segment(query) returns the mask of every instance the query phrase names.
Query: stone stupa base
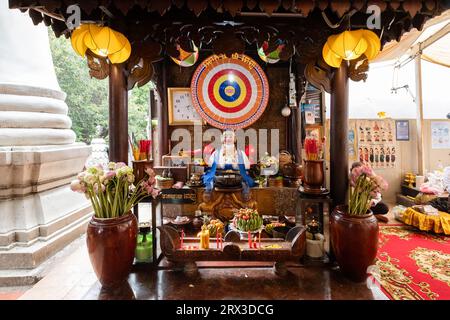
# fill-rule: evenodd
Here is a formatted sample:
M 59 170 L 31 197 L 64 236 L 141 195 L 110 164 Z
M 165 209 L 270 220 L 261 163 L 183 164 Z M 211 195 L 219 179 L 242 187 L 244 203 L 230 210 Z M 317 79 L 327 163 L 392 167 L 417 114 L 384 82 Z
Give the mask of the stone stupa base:
M 86 228 L 93 211 L 89 201 L 84 195 L 75 193 L 70 190 L 69 184 L 83 168 L 86 159 L 90 153 L 90 147 L 79 142 L 72 145 L 24 147 L 0 147 L 0 216 L 1 220 L 0 229 L 0 285 L 24 285 L 37 280 L 34 269 L 78 237 L 85 233 Z

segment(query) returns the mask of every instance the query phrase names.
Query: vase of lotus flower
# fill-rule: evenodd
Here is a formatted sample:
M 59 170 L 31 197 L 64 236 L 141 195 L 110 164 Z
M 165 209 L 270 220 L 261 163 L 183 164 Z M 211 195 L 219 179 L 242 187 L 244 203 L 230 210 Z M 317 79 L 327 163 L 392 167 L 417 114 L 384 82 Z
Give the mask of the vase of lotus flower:
M 341 271 L 346 277 L 353 281 L 358 282 L 365 281 L 368 275 L 368 267 L 374 264 L 377 253 L 378 245 L 378 233 L 379 229 L 377 220 L 370 209 L 367 213 L 360 215 L 349 215 L 347 206 L 337 206 L 333 211 L 330 217 L 330 237 L 332 249 Z
M 120 217 L 103 219 L 93 216 L 88 225 L 86 238 L 89 255 L 91 263 L 99 281 L 105 287 L 115 287 L 124 283 L 127 279 L 131 269 L 134 259 L 137 242 L 138 226 L 137 219 L 135 215 L 130 212 Z

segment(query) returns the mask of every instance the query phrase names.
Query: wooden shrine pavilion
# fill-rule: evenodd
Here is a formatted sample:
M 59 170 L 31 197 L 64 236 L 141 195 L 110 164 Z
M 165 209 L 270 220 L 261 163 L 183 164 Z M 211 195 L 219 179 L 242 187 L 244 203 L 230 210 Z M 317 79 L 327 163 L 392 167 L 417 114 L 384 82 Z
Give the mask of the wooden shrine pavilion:
M 128 155 L 127 91 L 136 86 L 141 86 L 153 79 L 156 84 L 160 103 L 157 103 L 159 126 L 159 155 L 168 154 L 170 132 L 167 108 L 167 87 L 176 85 L 181 86 L 183 81 L 191 77 L 193 70 L 184 68 L 182 74 L 176 65 L 170 65 L 170 57 L 178 56 L 180 48 L 191 52 L 193 44 L 200 49 L 200 61 L 212 54 L 222 54 L 245 53 L 251 56 L 256 56 L 256 48 L 266 41 L 270 47 L 276 48 L 278 41 L 282 40 L 286 47 L 280 52 L 278 70 L 288 70 L 290 64 L 295 74 L 298 98 L 304 93 L 306 81 L 331 94 L 330 183 L 331 196 L 335 203 L 341 203 L 345 200 L 348 169 L 347 153 L 348 93 L 348 79 L 359 81 L 365 79 L 369 64 L 364 58 L 343 64 L 338 68 L 332 68 L 325 63 L 322 57 L 322 49 L 329 36 L 350 29 L 366 28 L 367 19 L 374 13 L 367 10 L 370 5 L 377 5 L 381 12 L 381 28 L 372 30 L 380 37 L 382 46 L 392 40 L 399 40 L 403 33 L 415 28 L 420 30 L 427 20 L 443 12 L 446 8 L 441 1 L 425 0 L 381 1 L 351 0 L 314 0 L 304 1 L 282 0 L 65 0 L 9 0 L 9 8 L 27 11 L 34 24 L 42 23 L 51 27 L 57 36 L 71 37 L 71 32 L 66 23 L 72 12 L 66 9 L 71 5 L 77 4 L 81 10 L 81 22 L 102 23 L 124 34 L 131 43 L 131 57 L 123 64 L 110 64 L 106 59 L 87 51 L 87 61 L 91 76 L 101 79 L 109 77 L 110 103 L 109 119 L 110 147 L 110 160 L 115 161 L 127 161 Z M 275 121 L 275 125 L 283 127 L 282 134 L 285 148 L 301 160 L 300 114 L 297 107 L 286 120 Z M 289 76 L 281 71 L 267 74 L 274 83 L 269 105 L 283 104 Z

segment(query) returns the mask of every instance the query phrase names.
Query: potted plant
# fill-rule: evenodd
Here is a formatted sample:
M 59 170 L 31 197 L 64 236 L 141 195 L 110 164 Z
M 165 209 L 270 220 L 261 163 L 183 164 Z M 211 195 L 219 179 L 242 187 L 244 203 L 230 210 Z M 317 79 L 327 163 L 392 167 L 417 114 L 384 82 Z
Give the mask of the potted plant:
M 304 160 L 304 170 L 303 174 L 304 180 L 304 188 L 305 192 L 310 193 L 321 193 L 321 190 L 324 183 L 324 167 L 322 156 L 322 144 L 319 140 L 314 137 L 305 138 L 304 146 L 306 157 Z
M 377 253 L 378 243 L 378 225 L 377 220 L 370 209 L 372 202 L 378 195 L 383 190 L 387 189 L 387 184 L 383 178 L 375 174 L 373 170 L 367 165 L 361 165 L 352 169 L 350 177 L 350 185 L 348 205 L 337 206 L 333 211 L 330 218 L 330 231 L 332 248 L 341 270 L 347 277 L 354 281 L 359 282 L 364 281 L 367 276 L 367 268 L 373 264 Z
M 76 192 L 84 193 L 91 203 L 94 210 L 94 214 L 87 227 L 87 245 L 92 266 L 101 284 L 106 287 L 113 287 L 125 281 L 128 275 L 134 259 L 137 241 L 138 225 L 135 215 L 131 213 L 131 208 L 141 200 L 150 195 L 156 198 L 160 190 L 154 189 L 155 175 L 152 169 L 145 169 L 148 177 L 133 185 L 135 177 L 131 168 L 122 163 L 116 163 L 110 162 L 106 171 L 101 165 L 89 167 L 78 175 L 76 180 L 71 182 L 71 189 Z

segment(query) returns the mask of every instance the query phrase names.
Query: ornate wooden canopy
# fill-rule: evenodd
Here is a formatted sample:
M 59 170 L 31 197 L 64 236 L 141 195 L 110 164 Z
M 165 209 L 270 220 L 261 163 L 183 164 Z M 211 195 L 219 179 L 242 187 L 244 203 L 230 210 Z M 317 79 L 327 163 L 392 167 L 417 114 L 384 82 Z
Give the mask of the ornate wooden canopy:
M 215 53 L 230 55 L 234 52 L 242 53 L 247 50 L 255 50 L 267 40 L 270 48 L 276 48 L 278 40 L 282 40 L 286 45 L 279 58 L 285 61 L 293 57 L 301 64 L 310 65 L 306 69 L 306 75 L 313 82 L 319 83 L 327 89 L 331 69 L 321 59 L 322 47 L 329 35 L 340 32 L 348 28 L 365 28 L 367 19 L 371 15 L 366 13 L 367 5 L 376 4 L 381 8 L 381 29 L 374 31 L 380 36 L 383 44 L 394 39 L 399 40 L 403 33 L 413 28 L 421 29 L 426 20 L 441 13 L 445 9 L 440 1 L 433 0 L 375 1 L 355 0 L 351 1 L 339 0 L 296 1 L 292 0 L 119 0 L 9 0 L 10 8 L 17 8 L 28 12 L 35 25 L 42 22 L 52 27 L 57 37 L 62 35 L 69 37 L 71 32 L 65 22 L 69 15 L 66 11 L 69 5 L 78 4 L 81 10 L 81 22 L 99 22 L 110 26 L 126 35 L 132 45 L 132 54 L 127 63 L 128 81 L 127 85 L 130 90 L 136 83 L 139 87 L 151 79 L 153 72 L 153 63 L 163 58 L 165 54 L 178 56 L 177 44 L 186 51 L 192 51 L 193 44 L 202 49 L 208 49 Z M 88 57 L 88 63 L 93 77 L 102 78 L 108 77 L 108 65 L 101 57 L 96 57 L 91 53 Z M 354 80 L 365 78 L 359 72 L 354 71 Z

